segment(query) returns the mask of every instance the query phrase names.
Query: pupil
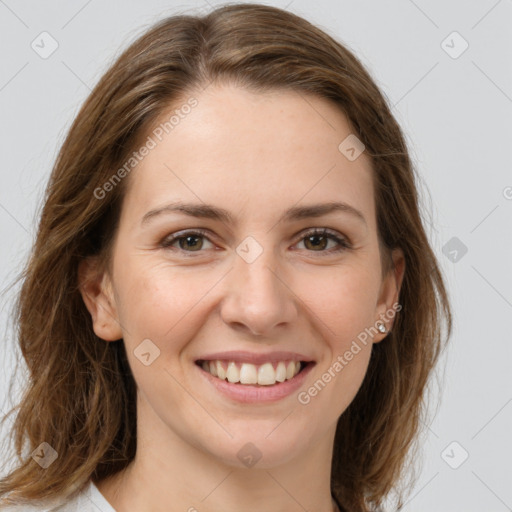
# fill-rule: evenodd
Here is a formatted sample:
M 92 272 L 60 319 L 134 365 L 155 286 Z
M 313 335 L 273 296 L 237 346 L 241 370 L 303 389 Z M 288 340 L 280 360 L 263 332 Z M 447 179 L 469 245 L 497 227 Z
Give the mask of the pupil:
M 187 248 L 194 248 L 194 244 L 190 244 L 189 246 L 189 241 L 192 240 L 197 240 L 201 237 L 195 236 L 189 236 L 185 237 L 185 239 Z
M 321 238 L 322 240 L 322 241 L 315 243 L 316 242 L 312 242 L 312 245 L 315 247 L 320 247 L 324 248 L 324 244 L 326 240 L 325 237 L 318 235 L 312 235 L 307 238 L 310 243 L 312 240 Z

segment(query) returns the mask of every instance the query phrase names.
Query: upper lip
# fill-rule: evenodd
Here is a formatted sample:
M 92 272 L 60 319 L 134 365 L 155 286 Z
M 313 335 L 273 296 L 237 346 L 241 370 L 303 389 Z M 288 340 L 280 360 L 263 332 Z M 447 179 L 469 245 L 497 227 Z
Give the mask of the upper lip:
M 224 360 L 238 362 L 240 363 L 263 364 L 267 362 L 275 362 L 291 360 L 295 361 L 312 362 L 314 359 L 303 354 L 289 351 L 277 351 L 266 353 L 257 353 L 245 351 L 225 351 L 223 352 L 219 352 L 207 354 L 200 357 L 195 361 Z

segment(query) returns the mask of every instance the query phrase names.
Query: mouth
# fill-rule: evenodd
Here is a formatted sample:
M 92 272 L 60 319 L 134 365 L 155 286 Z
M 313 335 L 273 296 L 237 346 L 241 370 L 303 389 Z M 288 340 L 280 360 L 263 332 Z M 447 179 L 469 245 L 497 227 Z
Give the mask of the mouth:
M 290 397 L 305 383 L 308 375 L 316 364 L 315 360 L 304 354 L 288 351 L 277 351 L 265 353 L 258 353 L 246 351 L 233 350 L 200 355 L 199 359 L 194 360 L 201 381 L 206 384 L 205 393 L 212 392 L 233 402 L 245 404 L 263 405 Z
M 200 359 L 195 361 L 195 364 L 205 372 L 217 380 L 222 381 L 241 386 L 247 386 L 260 388 L 274 386 L 279 386 L 286 382 L 294 380 L 303 372 L 315 365 L 315 361 L 304 361 L 293 359 L 285 359 L 277 361 L 267 361 L 260 364 L 226 359 Z

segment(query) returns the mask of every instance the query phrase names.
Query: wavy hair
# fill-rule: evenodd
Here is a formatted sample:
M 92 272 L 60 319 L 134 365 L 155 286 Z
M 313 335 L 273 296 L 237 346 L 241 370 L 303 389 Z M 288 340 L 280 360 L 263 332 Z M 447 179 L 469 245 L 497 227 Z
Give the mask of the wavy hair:
M 91 319 L 78 288 L 78 265 L 86 256 L 97 255 L 108 269 L 127 179 L 119 183 L 99 201 L 97 191 L 127 159 L 157 120 L 181 97 L 210 83 L 230 82 L 257 92 L 280 89 L 313 94 L 331 101 L 345 114 L 372 162 L 378 233 L 385 270 L 389 268 L 391 249 L 402 248 L 406 265 L 399 300 L 402 307 L 387 338 L 373 347 L 367 373 L 355 398 L 338 420 L 332 460 L 331 490 L 342 507 L 353 512 L 374 511 L 391 491 L 397 492 L 399 506 L 403 503 L 402 477 L 412 469 L 411 459 L 427 409 L 425 398 L 432 373 L 452 329 L 452 314 L 441 270 L 429 242 L 421 214 L 417 172 L 413 166 L 403 134 L 383 93 L 354 54 L 330 35 L 299 16 L 276 7 L 242 3 L 224 5 L 202 16 L 180 14 L 162 19 L 138 36 L 112 63 L 83 104 L 63 142 L 51 172 L 32 250 L 17 279 L 22 282 L 15 304 L 16 340 L 28 369 L 28 383 L 19 402 L 3 419 L 17 411 L 10 433 L 17 457 L 16 465 L 0 481 L 0 495 L 9 504 L 69 497 L 91 481 L 99 481 L 123 469 L 134 459 L 136 448 L 136 386 L 126 358 L 124 342 L 106 343 L 94 334 Z M 43 469 L 29 454 L 45 441 L 58 452 L 58 462 Z

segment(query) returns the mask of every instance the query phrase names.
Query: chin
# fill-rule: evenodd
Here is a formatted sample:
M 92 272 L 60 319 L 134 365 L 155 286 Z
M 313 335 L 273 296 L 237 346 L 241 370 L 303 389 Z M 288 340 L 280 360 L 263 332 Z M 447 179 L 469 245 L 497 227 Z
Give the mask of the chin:
M 204 447 L 205 451 L 209 452 L 213 457 L 228 466 L 241 469 L 271 469 L 288 463 L 306 451 L 308 443 L 304 435 L 304 429 L 298 429 L 294 432 L 284 428 L 279 433 L 279 422 L 282 418 L 277 422 L 272 422 L 272 427 L 263 429 L 258 433 L 254 433 L 254 426 L 245 430 L 239 429 L 232 431 L 234 435 L 233 439 L 226 438 L 213 443 L 209 441 Z M 266 427 L 271 422 L 265 422 Z

